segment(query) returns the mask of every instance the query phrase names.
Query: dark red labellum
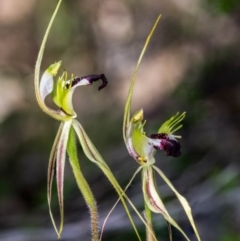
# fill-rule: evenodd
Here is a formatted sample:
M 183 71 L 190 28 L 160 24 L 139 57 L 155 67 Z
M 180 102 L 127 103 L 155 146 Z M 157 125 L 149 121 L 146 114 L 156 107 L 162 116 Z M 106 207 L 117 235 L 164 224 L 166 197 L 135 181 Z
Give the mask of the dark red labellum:
M 158 139 L 161 140 L 160 146 L 154 146 L 155 149 L 159 149 L 164 150 L 167 156 L 170 156 L 177 157 L 181 155 L 181 150 L 180 152 L 181 147 L 179 142 L 174 138 L 164 133 L 157 133 L 159 134 L 154 134 L 150 135 L 150 138 L 154 139 Z

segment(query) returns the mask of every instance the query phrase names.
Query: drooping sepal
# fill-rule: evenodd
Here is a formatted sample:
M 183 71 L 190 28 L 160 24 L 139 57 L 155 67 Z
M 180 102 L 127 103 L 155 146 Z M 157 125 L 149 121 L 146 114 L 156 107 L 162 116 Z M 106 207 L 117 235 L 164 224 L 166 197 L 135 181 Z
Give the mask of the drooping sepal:
M 198 241 L 201 241 L 200 235 L 199 234 L 195 223 L 193 217 L 191 208 L 188 202 L 176 189 L 171 182 L 166 176 L 158 167 L 154 166 L 153 167 L 155 170 L 161 177 L 172 190 L 175 194 L 182 206 L 186 214 L 193 229 Z M 177 226 L 173 225 L 171 222 L 169 223 L 176 227 Z M 181 229 L 180 231 L 182 232 Z
M 144 166 L 142 172 L 142 187 L 144 196 L 144 200 L 145 202 L 148 206 L 151 211 L 155 213 L 159 213 L 163 214 L 168 215 L 168 213 L 156 189 L 156 186 L 152 166 Z
M 66 153 L 68 140 L 70 129 L 72 124 L 72 120 L 67 120 L 69 121 L 64 122 L 61 134 L 60 134 L 57 148 L 56 161 L 56 171 L 57 189 L 58 197 L 60 212 L 60 225 L 58 233 L 59 238 L 63 229 L 64 217 L 64 212 L 63 195 L 64 171 L 65 167 Z
M 160 197 L 159 193 L 156 187 L 156 185 L 153 167 L 148 165 L 143 167 L 142 176 L 142 187 L 144 196 L 144 200 L 146 204 L 152 212 L 162 214 L 165 219 L 166 220 L 173 226 L 179 230 L 188 241 L 190 241 L 190 240 L 183 230 L 181 228 L 172 217 L 171 217 L 166 208 Z
M 51 220 L 53 224 L 55 230 L 58 235 L 58 231 L 51 209 L 51 201 L 52 189 L 52 185 L 54 174 L 54 170 L 56 162 L 57 150 L 60 136 L 61 136 L 64 123 L 65 122 L 61 122 L 59 129 L 55 138 L 54 142 L 50 155 L 48 167 L 47 184 L 47 195 L 49 210 Z

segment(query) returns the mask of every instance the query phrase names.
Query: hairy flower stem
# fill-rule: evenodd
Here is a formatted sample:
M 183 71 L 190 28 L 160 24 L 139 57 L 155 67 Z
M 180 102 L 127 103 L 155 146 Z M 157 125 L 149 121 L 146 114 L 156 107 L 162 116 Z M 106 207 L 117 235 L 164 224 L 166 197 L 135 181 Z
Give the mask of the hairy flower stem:
M 152 212 L 149 208 L 147 204 L 145 202 L 145 216 L 146 222 L 148 226 L 147 228 L 146 226 L 146 241 L 153 241 L 153 240 L 155 241 L 156 240 L 154 231 L 152 221 Z
M 67 152 L 69 156 L 70 163 L 72 167 L 75 178 L 76 178 L 77 184 L 88 206 L 90 213 L 91 221 L 91 225 L 92 241 L 98 241 L 98 233 L 99 229 L 98 224 L 98 212 L 96 202 L 92 192 L 88 184 L 81 171 L 78 159 L 75 135 L 73 128 L 71 128 L 69 136 L 67 148 Z

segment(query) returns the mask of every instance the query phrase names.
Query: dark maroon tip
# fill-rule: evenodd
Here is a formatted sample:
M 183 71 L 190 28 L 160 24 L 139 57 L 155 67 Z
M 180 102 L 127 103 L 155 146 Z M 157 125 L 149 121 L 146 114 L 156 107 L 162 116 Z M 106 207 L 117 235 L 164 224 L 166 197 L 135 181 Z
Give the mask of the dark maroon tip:
M 101 84 L 98 88 L 99 91 L 107 86 L 108 82 L 107 79 L 103 73 L 102 75 L 101 73 L 100 78 L 102 81 L 102 86 Z
M 86 79 L 89 83 L 90 84 L 99 80 L 102 80 L 102 85 L 100 85 L 98 89 L 99 91 L 105 87 L 107 86 L 108 82 L 104 74 L 99 74 L 101 75 L 91 75 L 82 77 L 78 78 L 80 77 L 75 77 L 72 82 L 72 87 L 73 87 L 81 81 L 81 80 Z
M 164 133 L 157 133 L 159 134 L 154 134 L 150 135 L 150 138 L 156 139 L 160 139 L 161 141 L 160 146 L 154 146 L 155 149 L 159 149 L 164 150 L 167 156 L 170 156 L 177 157 L 181 155 L 181 150 L 180 152 L 181 147 L 180 143 L 174 138 Z

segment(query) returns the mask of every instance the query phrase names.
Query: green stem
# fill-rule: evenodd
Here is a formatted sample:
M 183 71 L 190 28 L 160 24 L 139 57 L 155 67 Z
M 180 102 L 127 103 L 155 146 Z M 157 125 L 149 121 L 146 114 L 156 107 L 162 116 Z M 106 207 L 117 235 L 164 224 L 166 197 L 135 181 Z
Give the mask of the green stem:
M 146 202 L 145 203 L 145 217 L 147 225 L 146 228 L 146 240 L 149 241 L 153 241 L 153 240 L 155 241 L 156 239 L 155 233 L 153 228 L 152 219 L 152 212 L 148 206 Z
M 71 128 L 68 141 L 67 150 L 69 157 L 70 163 L 72 167 L 75 178 L 76 178 L 77 184 L 86 202 L 90 212 L 91 223 L 92 241 L 98 241 L 98 233 L 99 229 L 98 224 L 98 212 L 96 202 L 92 192 L 88 184 L 81 171 L 78 159 L 75 135 L 73 128 Z

